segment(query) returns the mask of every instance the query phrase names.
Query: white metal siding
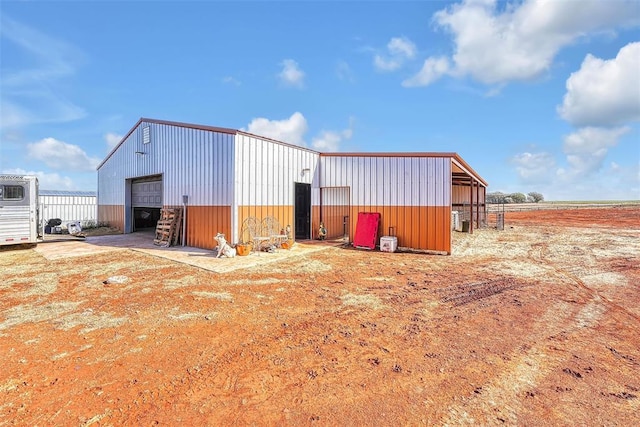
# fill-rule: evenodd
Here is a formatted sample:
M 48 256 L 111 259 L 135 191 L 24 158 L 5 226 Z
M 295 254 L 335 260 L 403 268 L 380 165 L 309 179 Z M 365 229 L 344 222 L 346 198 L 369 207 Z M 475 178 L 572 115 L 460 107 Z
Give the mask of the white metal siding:
M 322 189 L 322 204 L 325 205 L 340 206 L 349 205 L 349 187 L 326 187 Z
M 182 205 L 182 195 L 189 195 L 189 205 L 208 206 L 231 206 L 233 199 L 233 153 L 234 135 L 210 130 L 202 130 L 164 124 L 142 122 L 128 137 L 98 170 L 98 196 L 100 205 L 125 205 L 126 197 L 125 179 L 154 175 L 163 175 L 163 205 Z M 143 143 L 143 129 L 150 126 L 150 143 Z
M 41 217 L 45 223 L 50 219 L 57 218 L 61 219 L 63 224 L 70 222 L 80 221 L 83 226 L 93 223 L 97 220 L 97 211 L 96 196 L 81 196 L 59 195 L 41 195 L 40 196 Z
M 351 188 L 351 204 L 361 206 L 450 206 L 451 200 L 451 159 L 444 157 L 410 157 L 322 156 L 321 160 L 319 185 L 323 187 L 334 187 L 347 186 Z
M 236 146 L 235 186 L 236 190 L 235 199 L 237 205 L 274 206 L 294 205 L 294 182 L 311 184 L 313 180 L 318 161 L 318 153 L 305 149 L 281 144 L 257 137 L 242 134 L 238 134 Z M 309 170 L 303 172 L 304 168 Z

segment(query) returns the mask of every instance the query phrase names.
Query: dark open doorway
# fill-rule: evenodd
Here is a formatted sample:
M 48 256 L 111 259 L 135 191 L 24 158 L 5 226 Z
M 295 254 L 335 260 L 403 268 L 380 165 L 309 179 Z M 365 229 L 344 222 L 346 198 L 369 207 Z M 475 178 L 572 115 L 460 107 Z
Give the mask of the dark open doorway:
M 298 240 L 306 240 L 310 239 L 311 209 L 311 184 L 295 183 L 295 238 Z
M 134 207 L 133 210 L 134 224 L 133 231 L 141 231 L 147 229 L 156 228 L 157 222 L 160 218 L 160 208 L 156 208 Z

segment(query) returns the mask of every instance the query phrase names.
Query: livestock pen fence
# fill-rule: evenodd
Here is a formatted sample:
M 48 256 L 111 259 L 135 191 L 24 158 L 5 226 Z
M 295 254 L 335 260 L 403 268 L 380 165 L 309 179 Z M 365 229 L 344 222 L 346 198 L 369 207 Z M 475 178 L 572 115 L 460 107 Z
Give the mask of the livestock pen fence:
M 600 208 L 632 207 L 636 207 L 640 208 L 640 201 L 626 201 L 620 202 L 614 201 L 612 202 L 553 202 L 531 203 L 523 203 L 519 204 L 513 203 L 487 203 L 487 226 L 500 229 L 504 229 L 504 217 L 505 213 L 514 212 L 525 212 L 549 210 L 597 209 Z
M 489 213 L 484 203 L 480 203 L 479 206 L 473 207 L 473 211 L 471 203 L 466 202 L 461 203 L 456 203 L 452 204 L 452 229 L 459 231 L 467 231 L 468 223 L 473 222 L 475 228 L 483 228 L 489 226 Z M 457 222 L 454 218 L 457 217 Z

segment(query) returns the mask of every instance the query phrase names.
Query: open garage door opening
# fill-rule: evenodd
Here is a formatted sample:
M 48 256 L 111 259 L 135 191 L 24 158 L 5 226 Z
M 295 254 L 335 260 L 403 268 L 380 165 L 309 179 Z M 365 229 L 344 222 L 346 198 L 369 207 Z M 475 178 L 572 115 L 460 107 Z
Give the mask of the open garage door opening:
M 151 176 L 132 180 L 131 187 L 131 201 L 133 225 L 133 231 L 141 231 L 155 228 L 160 216 L 160 211 L 162 207 L 162 176 Z
M 160 208 L 141 207 L 133 208 L 134 231 L 142 231 L 148 229 L 155 229 L 157 222 L 160 218 Z

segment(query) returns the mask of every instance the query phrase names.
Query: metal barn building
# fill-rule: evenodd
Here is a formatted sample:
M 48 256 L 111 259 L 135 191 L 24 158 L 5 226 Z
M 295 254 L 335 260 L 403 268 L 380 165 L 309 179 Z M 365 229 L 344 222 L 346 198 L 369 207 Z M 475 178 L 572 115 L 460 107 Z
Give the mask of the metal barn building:
M 321 220 L 327 226 L 328 238 L 348 237 L 352 241 L 359 212 L 379 212 L 381 216 L 380 234 L 395 233 L 400 247 L 451 253 L 452 211 L 460 211 L 470 224 L 470 230 L 486 221 L 485 199 L 487 183 L 456 153 L 322 153 L 238 130 L 141 118 L 98 167 L 98 221 L 119 227 L 125 234 L 154 225 L 162 207 L 186 207 L 186 245 L 209 249 L 215 246 L 213 235 L 223 232 L 231 242 L 238 242 L 243 221 L 248 217 L 276 217 L 282 226 L 290 225 L 296 240 L 315 238 Z
M 51 190 L 39 190 L 40 217 L 45 223 L 50 219 L 59 218 L 66 227 L 66 223 L 79 221 L 83 227 L 97 224 L 97 195 L 95 191 L 73 191 Z

